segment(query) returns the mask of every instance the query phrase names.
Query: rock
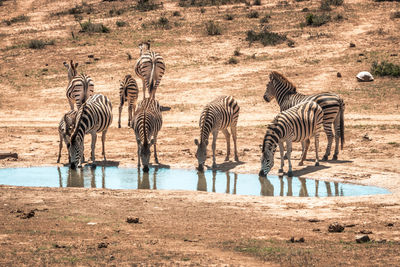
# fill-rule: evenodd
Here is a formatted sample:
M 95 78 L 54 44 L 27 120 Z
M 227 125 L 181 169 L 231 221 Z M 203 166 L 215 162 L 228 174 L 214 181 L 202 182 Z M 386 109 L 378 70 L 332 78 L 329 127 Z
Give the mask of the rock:
M 364 54 L 363 53 L 359 53 L 359 56 L 364 56 Z
M 353 47 L 357 47 L 356 46 L 355 44 L 351 42 L 349 45 L 351 48 Z
M 372 138 L 369 137 L 367 133 L 363 136 L 363 140 L 370 141 L 372 141 Z
M 373 234 L 373 232 L 368 230 L 362 230 L 358 233 L 363 234 Z
M 309 219 L 308 221 L 312 223 L 319 222 L 321 221 L 318 219 Z
M 318 232 L 322 231 L 318 228 L 315 228 L 311 231 Z
M 139 218 L 136 218 L 128 217 L 126 220 L 127 223 L 131 223 L 138 224 L 141 222 L 139 222 Z
M 107 248 L 108 247 L 108 243 L 102 242 L 98 244 L 98 248 L 100 249 L 101 248 Z
M 385 239 L 380 239 L 382 240 L 378 240 L 375 242 L 380 243 L 385 243 L 388 241 Z
M 356 76 L 357 80 L 360 82 L 369 82 L 374 81 L 374 79 L 371 73 L 370 73 L 366 71 L 363 71 L 359 72 Z
M 339 78 L 343 77 L 342 76 L 340 72 L 337 72 L 337 77 Z
M 88 58 L 94 58 L 94 56 L 95 55 L 92 54 L 88 55 Z
M 386 226 L 389 227 L 393 227 L 394 225 L 394 223 L 387 223 Z
M 11 157 L 12 158 L 18 159 L 18 155 L 17 153 L 13 153 L 9 152 L 11 153 L 0 153 L 0 159 L 3 159 Z
M 343 226 L 347 228 L 354 227 L 357 225 L 355 224 L 346 224 L 348 225 Z
M 328 231 L 331 232 L 342 232 L 344 231 L 344 227 L 338 223 L 336 222 L 331 224 L 330 224 L 328 228 Z
M 396 53 L 392 54 L 389 55 L 393 57 L 398 56 L 398 54 Z
M 291 237 L 291 239 L 287 242 L 296 243 L 294 242 L 299 243 L 304 243 L 305 241 L 304 237 L 302 237 L 297 240 L 293 237 Z
M 367 235 L 359 235 L 361 236 L 356 236 L 356 242 L 358 243 L 362 243 L 369 242 L 370 240 L 369 236 Z

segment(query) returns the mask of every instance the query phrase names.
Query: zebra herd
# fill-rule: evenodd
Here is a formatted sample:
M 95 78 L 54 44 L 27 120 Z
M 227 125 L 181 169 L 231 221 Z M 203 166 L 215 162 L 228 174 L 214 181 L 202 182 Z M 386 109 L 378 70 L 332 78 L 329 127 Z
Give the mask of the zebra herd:
M 339 151 L 339 138 L 343 149 L 344 139 L 344 100 L 339 96 L 332 93 L 323 93 L 312 95 L 305 95 L 298 93 L 296 87 L 280 73 L 274 71 L 269 75 L 270 80 L 267 85 L 263 99 L 269 103 L 274 97 L 282 110 L 267 127 L 262 146 L 262 152 L 260 176 L 266 176 L 274 165 L 274 153 L 279 145 L 281 157 L 281 164 L 279 172 L 283 172 L 284 162 L 284 143 L 285 141 L 289 168 L 287 175 L 292 176 L 291 154 L 292 148 L 292 142 L 302 142 L 302 153 L 299 165 L 303 165 L 310 143 L 310 138 L 315 137 L 315 166 L 319 165 L 318 149 L 320 129 L 323 127 L 328 139 L 328 143 L 323 160 L 327 160 L 330 154 L 333 140 L 335 136 L 335 149 L 333 160 L 337 159 Z M 155 96 L 158 87 L 165 72 L 165 64 L 161 55 L 150 50 L 150 42 L 144 42 L 139 45 L 140 56 L 135 65 L 135 73 L 142 80 L 143 100 L 136 106 L 139 95 L 139 88 L 134 78 L 130 75 L 126 75 L 121 82 L 119 91 L 120 97 L 118 128 L 121 128 L 121 114 L 124 103 L 128 102 L 128 126 L 134 130 L 137 144 L 138 167 L 143 166 L 143 171 L 148 172 L 151 152 L 150 148 L 154 145 L 154 159 L 158 164 L 157 149 L 157 137 L 162 125 L 162 112 L 171 109 L 160 105 Z M 84 161 L 84 138 L 86 134 L 92 134 L 91 153 L 91 160 L 95 162 L 95 147 L 98 133 L 102 133 L 102 155 L 106 161 L 105 141 L 108 128 L 111 124 L 113 119 L 111 102 L 106 96 L 99 94 L 94 94 L 94 85 L 92 79 L 88 76 L 76 73 L 78 64 L 71 60 L 69 64 L 63 62 L 68 71 L 68 83 L 66 95 L 71 108 L 62 118 L 58 128 L 60 139 L 58 163 L 60 159 L 63 142 L 67 145 L 71 169 L 81 165 Z M 213 137 L 212 148 L 213 169 L 216 167 L 215 151 L 218 132 L 222 131 L 225 137 L 227 145 L 227 153 L 225 161 L 229 161 L 230 153 L 230 138 L 232 134 L 235 161 L 239 161 L 237 146 L 237 134 L 236 130 L 240 108 L 236 100 L 231 96 L 221 96 L 212 101 L 205 106 L 201 114 L 199 123 L 200 131 L 200 139 L 193 140 L 197 148 L 195 155 L 198 161 L 198 170 L 203 172 L 207 154 L 207 149 L 210 133 Z M 75 102 L 77 110 L 73 110 Z M 331 131 L 333 125 L 335 134 Z M 147 90 L 149 97 L 145 97 Z

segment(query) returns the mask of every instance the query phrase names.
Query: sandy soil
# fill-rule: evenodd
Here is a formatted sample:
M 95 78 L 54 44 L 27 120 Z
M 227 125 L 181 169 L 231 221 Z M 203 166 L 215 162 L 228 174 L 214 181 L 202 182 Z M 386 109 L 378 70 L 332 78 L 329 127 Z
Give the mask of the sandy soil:
M 372 83 L 356 83 L 355 75 L 362 70 L 368 70 L 374 60 L 387 60 L 398 64 L 399 19 L 390 19 L 390 14 L 398 8 L 395 4 L 345 0 L 344 6 L 334 7 L 330 15 L 342 14 L 345 20 L 331 22 L 321 27 L 299 27 L 306 13 L 300 11 L 306 7 L 318 13 L 319 3 L 289 1 L 287 6 L 281 1 L 269 1 L 260 6 L 248 7 L 242 4 L 205 8 L 207 12 L 201 13 L 198 7 L 183 9 L 174 2 L 166 1 L 164 9 L 142 13 L 129 8 L 127 2 L 86 1 L 93 11 L 79 15 L 106 24 L 112 31 L 107 34 L 77 33 L 80 28 L 73 15 L 50 15 L 71 8 L 69 2 L 45 0 L 32 1 L 4 1 L 0 7 L 0 15 L 7 20 L 25 13 L 30 21 L 0 26 L 0 142 L 1 152 L 17 152 L 20 158 L 0 160 L 0 167 L 57 166 L 58 140 L 57 126 L 62 114 L 69 108 L 65 95 L 67 76 L 62 62 L 71 58 L 79 62 L 81 71 L 89 74 L 95 80 L 95 91 L 109 96 L 113 103 L 114 122 L 108 133 L 106 147 L 108 159 L 122 166 L 136 167 L 137 157 L 133 131 L 127 127 L 126 106 L 123 114 L 122 129 L 117 129 L 119 80 L 127 73 L 133 73 L 134 60 L 127 60 L 127 52 L 135 59 L 138 55 L 137 42 L 152 38 L 156 50 L 161 52 L 167 63 L 167 70 L 157 94 L 161 103 L 173 108 L 163 116 L 164 123 L 158 139 L 159 158 L 162 164 L 175 168 L 194 168 L 196 164 L 194 139 L 200 134 L 197 125 L 202 107 L 216 95 L 231 94 L 237 99 L 241 108 L 238 127 L 238 142 L 240 162 L 224 162 L 225 142 L 221 133 L 217 145 L 218 170 L 242 173 L 259 173 L 260 147 L 266 125 L 280 109 L 275 102 L 267 104 L 262 99 L 270 70 L 279 70 L 298 86 L 298 90 L 307 94 L 325 91 L 335 92 L 343 96 L 346 102 L 345 125 L 346 144 L 337 161 L 323 162 L 320 167 L 314 167 L 311 160 L 301 167 L 295 165 L 300 156 L 300 144 L 294 146 L 295 176 L 380 186 L 389 189 L 393 194 L 384 196 L 313 198 L 279 197 L 275 198 L 240 196 L 198 192 L 51 188 L 0 187 L 0 265 L 131 265 L 143 263 L 150 265 L 245 265 L 249 266 L 268 265 L 395 265 L 399 263 L 400 226 L 399 215 L 400 185 L 399 172 L 400 92 L 397 78 L 378 78 Z M 260 29 L 259 19 L 246 18 L 250 10 L 258 10 L 262 16 L 271 12 L 269 26 L 272 31 L 283 33 L 296 42 L 293 49 L 284 43 L 276 46 L 249 45 L 245 38 L 247 29 Z M 222 36 L 206 36 L 203 23 L 210 19 L 218 21 L 224 30 Z M 27 49 L 24 45 L 31 39 L 55 40 L 55 44 L 40 50 Z M 173 27 L 167 31 L 151 25 L 163 12 Z M 328 233 L 328 227 L 334 221 L 346 226 L 343 233 Z M 354 240 L 361 231 L 368 232 L 372 242 L 357 244 Z M 239 64 L 226 64 L 236 48 L 240 48 Z M 122 8 L 127 10 L 121 16 L 109 16 L 109 10 Z M 326 137 L 321 134 L 320 155 L 325 151 Z M 129 26 L 120 28 L 115 25 L 116 20 L 128 21 Z M 305 242 L 287 242 L 291 237 L 304 238 Z M 223 20 L 226 13 L 235 15 L 234 21 Z M 128 217 L 139 218 L 139 223 L 126 223 Z M 183 16 L 171 16 L 178 9 Z M 100 59 L 96 62 L 87 55 L 94 55 Z M 63 150 L 62 162 L 66 162 L 66 151 Z M 355 42 L 356 48 L 349 48 L 349 42 Z M 35 216 L 24 219 L 32 210 Z M 337 78 L 336 72 L 341 72 L 343 78 Z M 315 155 L 312 147 L 308 157 Z M 99 143 L 96 156 L 100 158 Z M 71 31 L 78 37 L 72 40 Z M 87 137 L 86 148 L 91 143 Z M 278 165 L 271 172 L 277 173 Z

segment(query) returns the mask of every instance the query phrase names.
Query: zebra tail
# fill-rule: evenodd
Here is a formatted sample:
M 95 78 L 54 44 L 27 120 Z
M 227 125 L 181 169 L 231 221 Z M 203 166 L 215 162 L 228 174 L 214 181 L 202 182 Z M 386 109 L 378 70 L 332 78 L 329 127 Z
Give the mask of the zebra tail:
M 88 98 L 88 90 L 89 92 L 88 88 L 89 84 L 87 79 L 85 79 L 84 84 L 84 95 L 82 101 L 83 103 L 81 104 L 86 103 L 86 101 Z
M 153 61 L 152 64 L 152 68 L 150 77 L 149 88 L 149 93 L 151 97 L 152 93 L 152 92 L 154 88 L 154 81 L 155 69 L 156 65 L 155 67 L 155 61 Z
M 340 129 L 341 145 L 341 150 L 343 150 L 344 142 L 345 144 L 344 129 L 344 113 L 345 105 L 343 100 L 341 98 L 340 105 Z
M 78 127 L 80 123 L 82 116 L 84 110 L 86 106 L 86 102 L 87 101 L 83 102 L 81 106 L 77 112 L 75 125 L 73 131 L 72 135 L 71 136 L 71 141 L 75 139 L 78 133 Z

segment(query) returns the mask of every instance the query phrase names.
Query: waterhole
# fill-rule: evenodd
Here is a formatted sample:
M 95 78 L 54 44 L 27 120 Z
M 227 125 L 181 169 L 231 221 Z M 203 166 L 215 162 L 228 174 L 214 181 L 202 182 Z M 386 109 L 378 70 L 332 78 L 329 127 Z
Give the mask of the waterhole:
M 384 194 L 390 194 L 388 190 L 378 187 L 357 185 L 353 184 L 322 181 L 297 177 L 276 176 L 260 177 L 255 174 L 241 174 L 208 170 L 203 173 L 193 170 L 174 169 L 162 168 L 158 169 L 152 168 L 146 173 L 134 168 L 102 167 L 86 167 L 73 170 L 67 167 L 47 167 L 13 168 L 0 169 L 0 184 L 5 185 L 40 187 L 75 187 L 121 189 L 147 189 L 170 190 L 193 190 L 241 195 L 286 196 L 315 197 L 338 196 L 354 196 Z

